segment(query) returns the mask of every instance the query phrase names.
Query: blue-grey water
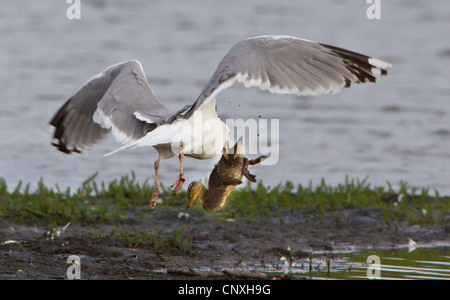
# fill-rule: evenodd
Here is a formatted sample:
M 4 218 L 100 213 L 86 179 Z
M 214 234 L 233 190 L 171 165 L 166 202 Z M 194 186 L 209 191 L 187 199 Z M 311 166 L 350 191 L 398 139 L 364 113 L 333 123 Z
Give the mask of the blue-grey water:
M 450 260 L 448 248 L 423 248 L 412 250 L 406 249 L 359 250 L 340 253 L 312 253 L 307 257 L 300 259 L 293 259 L 289 264 L 287 258 L 281 257 L 279 264 L 266 271 L 277 273 L 289 274 L 295 277 L 308 278 L 321 280 L 336 279 L 355 279 L 359 280 L 363 279 L 402 280 L 414 279 L 443 280 L 450 280 Z M 375 256 L 376 261 L 368 260 L 368 257 Z M 378 266 L 373 263 L 379 264 Z
M 112 137 L 88 153 L 70 156 L 57 152 L 50 144 L 51 136 L 47 131 L 47 124 L 55 111 L 90 78 L 110 65 L 129 59 L 140 59 L 154 93 L 170 108 L 175 110 L 193 102 L 221 59 L 234 43 L 246 37 L 268 34 L 293 35 L 353 50 L 391 62 L 394 66 L 389 76 L 381 78 L 377 84 L 356 86 L 338 94 L 304 98 L 294 96 L 269 94 L 256 88 L 246 89 L 238 84 L 218 95 L 218 109 L 222 118 L 280 118 L 280 158 L 276 166 L 255 166 L 250 170 L 264 183 L 272 185 L 289 180 L 295 183 L 318 183 L 322 177 L 331 185 L 343 182 L 346 175 L 362 178 L 368 176 L 371 183 L 384 186 L 388 180 L 395 186 L 402 179 L 414 187 L 430 187 L 438 189 L 441 194 L 450 194 L 450 2 L 446 0 L 427 1 L 411 0 L 381 1 L 381 20 L 369 20 L 366 15 L 367 1 L 340 0 L 290 1 L 257 0 L 245 1 L 156 1 L 134 0 L 129 1 L 81 0 L 81 20 L 68 20 L 66 13 L 69 3 L 54 0 L 28 1 L 2 0 L 0 7 L 0 176 L 11 186 L 15 186 L 19 180 L 35 183 L 41 178 L 49 185 L 78 187 L 82 181 L 98 171 L 98 179 L 108 181 L 134 171 L 139 179 L 153 178 L 153 162 L 158 156 L 152 148 L 126 151 L 110 157 L 102 156 L 119 146 Z M 203 161 L 185 159 L 186 181 L 207 178 L 216 160 Z M 161 181 L 169 185 L 178 177 L 178 158 L 161 163 Z

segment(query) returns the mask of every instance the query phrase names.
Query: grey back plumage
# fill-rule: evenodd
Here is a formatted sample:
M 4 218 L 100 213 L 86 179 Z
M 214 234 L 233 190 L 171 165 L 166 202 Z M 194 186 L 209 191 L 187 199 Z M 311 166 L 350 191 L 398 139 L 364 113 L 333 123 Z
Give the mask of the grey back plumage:
M 124 144 L 141 138 L 149 131 L 155 128 L 172 114 L 165 106 L 160 103 L 151 90 L 144 74 L 141 64 L 137 61 L 127 61 L 110 67 L 103 72 L 93 77 L 57 111 L 50 123 L 55 128 L 53 136 L 53 145 L 59 150 L 65 153 L 78 152 L 82 149 L 88 149 L 101 140 L 111 131 L 117 141 Z

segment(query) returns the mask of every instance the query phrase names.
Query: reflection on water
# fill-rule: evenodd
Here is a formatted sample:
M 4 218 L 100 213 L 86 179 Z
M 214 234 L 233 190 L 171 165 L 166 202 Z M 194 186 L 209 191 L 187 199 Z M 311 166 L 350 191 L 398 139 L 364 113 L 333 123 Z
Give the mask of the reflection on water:
M 266 184 L 274 185 L 287 180 L 302 183 L 319 183 L 322 176 L 330 184 L 341 183 L 346 176 L 363 178 L 369 175 L 369 181 L 376 185 L 403 180 L 417 187 L 430 186 L 450 195 L 449 74 L 448 20 L 449 0 L 441 0 L 430 5 L 425 1 L 416 1 L 413 6 L 409 0 L 383 2 L 381 20 L 367 20 L 365 1 L 274 1 L 270 0 L 230 1 L 82 1 L 81 20 L 67 20 L 65 1 L 22 1 L 4 0 L 0 13 L 0 30 L 2 37 L 0 48 L 0 174 L 13 188 L 19 180 L 35 183 L 43 176 L 46 185 L 78 188 L 84 180 L 99 170 L 98 179 L 109 182 L 134 170 L 139 180 L 153 179 L 153 163 L 157 155 L 153 149 L 127 151 L 105 159 L 102 155 L 118 147 L 112 138 L 88 153 L 68 156 L 57 152 L 50 145 L 50 135 L 45 130 L 48 122 L 58 107 L 92 76 L 111 65 L 124 60 L 137 59 L 141 61 L 155 94 L 171 109 L 176 110 L 194 101 L 223 56 L 235 42 L 246 37 L 264 34 L 282 34 L 298 36 L 362 52 L 393 63 L 392 73 L 374 85 L 358 86 L 335 95 L 301 98 L 284 95 L 274 95 L 255 89 L 245 89 L 237 85 L 219 95 L 218 106 L 222 118 L 280 118 L 280 157 L 277 166 L 255 166 L 253 172 Z M 202 161 L 185 159 L 186 181 L 206 178 L 216 160 Z M 162 162 L 160 173 L 162 183 L 171 184 L 178 175 L 178 159 Z
M 374 265 L 367 263 L 367 258 L 372 255 L 376 255 L 380 258 L 379 279 L 387 280 L 392 279 L 431 279 L 450 280 L 450 250 L 447 246 L 446 248 L 420 248 L 411 252 L 407 249 L 397 250 L 378 250 L 357 252 L 341 253 L 324 253 L 304 254 L 308 257 L 298 259 L 288 262 L 283 256 L 280 260 L 280 265 L 272 267 L 272 273 L 283 272 L 297 278 L 326 279 L 368 279 L 368 273 L 370 277 L 375 276 Z

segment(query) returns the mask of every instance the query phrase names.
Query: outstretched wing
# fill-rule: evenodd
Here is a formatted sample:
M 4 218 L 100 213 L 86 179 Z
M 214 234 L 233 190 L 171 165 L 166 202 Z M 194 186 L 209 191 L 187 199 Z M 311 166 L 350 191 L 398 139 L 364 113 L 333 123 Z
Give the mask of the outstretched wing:
M 343 49 L 307 40 L 289 36 L 261 36 L 243 40 L 234 45 L 231 50 L 227 53 L 191 108 L 182 115 L 189 117 L 193 112 L 212 99 L 221 91 L 230 86 L 237 80 L 247 87 L 255 86 L 273 93 L 305 95 L 315 95 L 327 93 L 335 93 L 344 87 L 349 87 L 353 84 L 376 81 L 375 75 L 386 75 L 391 65 L 381 60 Z
M 90 79 L 85 85 L 60 108 L 50 122 L 55 129 L 53 135 L 53 145 L 60 151 L 65 153 L 78 152 L 82 149 L 88 149 L 111 132 L 118 142 L 125 144 L 142 138 L 146 132 L 151 131 L 173 114 L 165 106 L 160 103 L 151 90 L 144 74 L 143 68 L 139 62 L 134 60 L 116 64 Z

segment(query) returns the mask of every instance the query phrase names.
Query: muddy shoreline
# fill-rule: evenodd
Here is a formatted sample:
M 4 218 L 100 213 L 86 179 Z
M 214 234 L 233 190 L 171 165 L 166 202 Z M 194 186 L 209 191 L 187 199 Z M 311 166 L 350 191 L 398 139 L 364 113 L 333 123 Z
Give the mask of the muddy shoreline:
M 15 224 L 8 219 L 0 218 L 0 279 L 66 279 L 66 270 L 71 265 L 66 262 L 69 255 L 80 256 L 83 279 L 275 279 L 284 277 L 281 262 L 306 259 L 309 255 L 326 255 L 332 258 L 340 252 L 360 250 L 401 248 L 408 247 L 409 238 L 419 245 L 448 246 L 450 239 L 450 225 L 410 225 L 406 222 L 384 221 L 382 208 L 340 210 L 323 216 L 298 210 L 287 211 L 278 217 L 241 218 L 230 220 L 222 220 L 213 215 L 205 215 L 194 212 L 186 213 L 183 209 L 171 208 L 146 217 L 128 218 L 114 224 L 93 224 L 89 225 L 71 224 L 59 237 L 49 234 L 47 226 L 33 227 Z M 175 232 L 182 230 L 191 237 L 191 245 L 185 249 L 162 245 L 160 249 L 141 243 L 131 245 L 125 241 L 109 238 L 108 234 L 114 229 L 124 230 L 131 235 L 157 229 L 160 235 L 170 240 Z M 105 233 L 99 238 L 95 233 Z

